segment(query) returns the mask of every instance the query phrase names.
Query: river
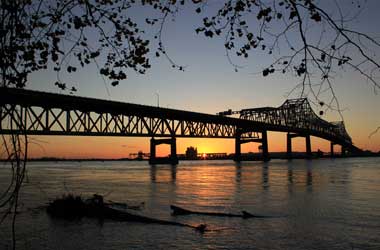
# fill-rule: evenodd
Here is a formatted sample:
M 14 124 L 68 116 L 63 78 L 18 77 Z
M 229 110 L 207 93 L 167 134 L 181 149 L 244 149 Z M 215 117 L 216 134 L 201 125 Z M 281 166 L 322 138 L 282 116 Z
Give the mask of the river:
M 145 162 L 112 161 L 98 162 L 29 162 L 26 182 L 22 188 L 21 201 L 16 227 L 18 249 L 152 249 L 335 249 L 380 249 L 380 158 L 343 158 L 339 159 L 298 160 L 273 160 L 267 163 L 259 162 L 244 162 L 238 165 L 231 161 L 182 161 L 176 166 L 164 165 L 150 166 Z M 157 225 L 127 222 L 103 221 L 87 218 L 76 221 L 66 221 L 49 217 L 41 206 L 65 193 L 73 193 L 88 197 L 95 193 L 104 195 L 106 200 L 138 204 L 144 201 L 144 208 L 139 213 L 147 216 L 194 225 L 206 223 L 210 230 L 202 234 L 190 228 L 167 225 Z M 254 218 L 250 219 L 215 217 L 200 215 L 172 216 L 169 209 L 171 204 L 194 210 L 235 213 L 245 210 L 254 214 L 275 216 L 272 218 Z M 0 249 L 11 249 L 10 220 L 0 225 Z M 9 180 L 9 168 L 1 162 L 0 173 L 0 189 L 4 189 Z

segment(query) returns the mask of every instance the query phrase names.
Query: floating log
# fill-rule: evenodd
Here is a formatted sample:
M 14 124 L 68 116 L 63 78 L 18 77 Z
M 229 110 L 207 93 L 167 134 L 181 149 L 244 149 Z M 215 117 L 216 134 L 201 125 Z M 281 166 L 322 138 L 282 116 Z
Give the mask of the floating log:
M 106 203 L 105 204 L 112 207 L 124 209 L 137 210 L 142 210 L 142 208 L 146 205 L 144 204 L 146 203 L 142 202 L 138 205 L 129 205 L 126 203 L 124 203 L 118 202 L 109 201 Z
M 207 226 L 205 224 L 201 224 L 197 226 L 171 221 L 162 220 L 148 217 L 140 215 L 130 213 L 126 211 L 122 211 L 114 208 L 103 202 L 103 197 L 100 195 L 95 195 L 90 199 L 83 201 L 81 197 L 72 195 L 68 195 L 55 200 L 48 204 L 47 211 L 51 216 L 67 219 L 78 219 L 84 217 L 89 217 L 103 219 L 109 219 L 119 221 L 125 221 L 156 224 L 167 225 L 181 226 L 188 227 L 192 228 L 200 232 L 204 232 L 207 230 Z
M 198 211 L 194 211 L 183 208 L 178 206 L 172 205 L 170 207 L 172 210 L 172 215 L 176 216 L 177 215 L 188 215 L 192 214 L 203 215 L 211 216 L 228 217 L 240 217 L 244 219 L 253 218 L 274 218 L 274 216 L 259 215 L 255 215 L 250 213 L 246 211 L 242 211 L 241 214 L 226 213 L 216 212 Z

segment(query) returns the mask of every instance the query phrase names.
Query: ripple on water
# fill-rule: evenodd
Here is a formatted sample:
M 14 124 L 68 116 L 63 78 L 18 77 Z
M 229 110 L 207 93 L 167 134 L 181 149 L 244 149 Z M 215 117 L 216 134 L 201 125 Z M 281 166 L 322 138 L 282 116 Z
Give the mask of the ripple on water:
M 254 162 L 244 162 L 236 166 L 232 161 L 190 161 L 182 162 L 177 166 L 164 165 L 152 167 L 143 162 L 31 162 L 28 167 L 28 181 L 23 187 L 21 197 L 21 211 L 17 221 L 17 233 L 19 241 L 19 249 L 380 249 L 380 181 L 380 160 L 373 158 L 356 158 L 354 159 L 324 159 L 312 161 L 294 160 L 290 162 L 277 160 L 268 163 Z M 125 222 L 101 221 L 86 219 L 74 222 L 63 221 L 49 218 L 43 210 L 33 209 L 67 192 L 89 196 L 95 193 L 103 194 L 109 200 L 138 204 L 145 201 L 145 208 L 141 213 L 158 218 L 194 225 L 206 223 L 211 231 L 201 234 L 190 228 L 160 225 L 150 225 Z M 170 215 L 170 203 L 196 210 L 238 213 L 242 210 L 264 215 L 279 215 L 279 217 L 267 219 L 224 218 L 194 215 L 174 217 Z M 6 249 L 10 247 L 9 221 L 0 225 L 0 249 Z M 3 166 L 0 170 L 0 188 L 4 188 L 9 178 L 9 169 Z

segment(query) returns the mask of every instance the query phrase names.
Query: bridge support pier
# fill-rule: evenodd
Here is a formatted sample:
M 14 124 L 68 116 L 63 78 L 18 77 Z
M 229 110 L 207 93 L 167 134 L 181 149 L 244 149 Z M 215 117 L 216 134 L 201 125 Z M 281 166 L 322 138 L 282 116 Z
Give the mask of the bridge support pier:
M 334 146 L 339 144 L 332 142 L 331 141 L 330 148 L 330 155 L 331 157 L 335 157 L 334 150 Z M 346 154 L 348 151 L 347 147 L 346 147 L 342 145 L 341 146 L 341 155 L 342 157 L 346 156 Z
M 267 131 L 265 130 L 266 131 L 262 131 L 262 150 L 263 160 L 266 162 L 270 160 L 269 156 L 268 147 Z
M 342 157 L 346 156 L 347 148 L 343 146 L 341 146 L 341 155 Z
M 237 136 L 236 134 L 235 143 L 235 152 L 234 159 L 232 159 L 236 162 L 240 162 L 241 160 L 241 143 L 242 145 L 241 140 L 241 136 L 240 132 Z
M 334 157 L 334 147 L 335 143 L 331 142 L 330 145 L 330 157 Z
M 177 138 L 173 137 L 169 139 L 159 139 L 151 138 L 150 143 L 150 156 L 149 163 L 152 164 L 171 164 L 175 165 L 178 164 L 178 158 L 176 152 L 176 139 Z M 170 158 L 157 158 L 156 155 L 156 146 L 162 144 L 169 144 L 171 148 L 171 153 L 169 157 Z
M 306 145 L 306 152 L 307 158 L 312 158 L 311 143 L 310 135 L 306 135 L 305 137 Z
M 311 140 L 310 135 L 301 135 L 297 134 L 287 133 L 287 157 L 288 159 L 292 159 L 293 158 L 292 153 L 292 138 L 299 137 L 305 137 L 306 151 L 306 156 L 307 158 L 311 158 L 312 156 L 311 144 Z
M 290 134 L 292 133 L 287 133 L 287 157 L 288 159 L 292 159 L 292 138 L 296 136 L 297 136 L 299 135 Z
M 251 142 L 257 142 L 262 144 L 262 155 L 263 161 L 268 161 L 270 160 L 268 150 L 268 144 L 267 135 L 267 131 L 263 131 L 262 134 L 262 138 L 260 139 L 242 139 L 241 136 L 241 132 L 238 132 L 235 138 L 235 155 L 233 160 L 236 162 L 240 162 L 242 160 L 241 157 L 241 144 L 243 144 Z

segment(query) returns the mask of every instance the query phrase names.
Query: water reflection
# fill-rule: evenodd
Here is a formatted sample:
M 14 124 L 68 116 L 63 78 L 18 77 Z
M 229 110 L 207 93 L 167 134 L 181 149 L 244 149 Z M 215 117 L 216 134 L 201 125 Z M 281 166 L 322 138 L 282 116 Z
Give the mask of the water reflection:
M 313 190 L 313 175 L 311 162 L 309 159 L 307 162 L 307 169 L 306 180 L 307 190 L 310 192 L 314 191 Z
M 146 207 L 140 212 L 151 217 L 178 221 L 190 224 L 208 223 L 211 228 L 225 228 L 229 230 L 221 230 L 200 235 L 186 228 L 182 229 L 168 226 L 156 226 L 134 223 L 115 223 L 106 221 L 102 228 L 93 220 L 84 220 L 79 223 L 63 223 L 59 221 L 50 224 L 45 212 L 31 215 L 27 212 L 20 213 L 19 232 L 31 244 L 26 249 L 149 249 L 202 249 L 206 246 L 211 249 L 347 249 L 355 248 L 370 249 L 379 249 L 380 184 L 380 162 L 369 159 L 357 166 L 353 165 L 361 159 L 338 159 L 334 161 L 322 159 L 310 162 L 301 160 L 261 162 L 244 162 L 238 165 L 230 161 L 210 161 L 182 162 L 177 166 L 164 165 L 148 166 L 142 163 L 126 162 L 108 164 L 93 162 L 81 166 L 45 165 L 29 168 L 30 182 L 22 188 L 24 208 L 36 207 L 46 203 L 46 198 L 33 183 L 37 183 L 53 198 L 64 193 L 66 188 L 85 195 L 91 195 L 95 192 L 102 194 L 113 191 L 107 199 L 135 204 L 144 200 Z M 237 212 L 244 210 L 254 213 L 269 215 L 290 215 L 278 218 L 245 220 L 195 216 L 171 217 L 169 204 L 176 204 L 190 209 L 226 212 Z M 4 169 L 0 169 L 0 187 L 6 183 L 8 174 Z M 8 249 L 3 239 L 0 243 L 0 249 Z M 0 236 L 6 230 L 0 227 Z
M 319 184 L 317 183 L 313 183 L 313 166 L 310 160 L 301 161 L 296 161 L 292 160 L 294 161 L 288 161 L 286 164 L 287 170 L 287 174 L 288 192 L 292 192 L 294 187 L 298 187 L 301 186 L 306 187 L 307 191 L 311 192 L 312 190 L 313 192 L 313 185 Z
M 235 196 L 238 196 L 241 191 L 242 174 L 242 167 L 240 162 L 235 162 Z
M 290 160 L 288 161 L 287 162 L 287 172 L 288 186 L 287 184 L 288 189 L 288 193 L 292 193 L 293 191 L 294 182 L 293 179 L 293 163 L 292 165 Z
M 291 164 L 288 164 L 288 171 L 287 169 L 288 177 L 288 184 L 292 185 L 293 183 L 293 168 Z
M 220 202 L 226 202 L 230 205 L 234 204 L 234 199 L 237 186 L 241 182 L 239 176 L 240 166 L 229 165 L 229 166 L 216 164 L 216 162 L 203 161 L 198 163 L 189 162 L 187 165 L 178 166 L 178 172 L 176 180 L 176 197 L 181 198 L 183 203 L 178 205 L 194 207 L 194 206 L 207 208 L 221 209 L 226 207 L 220 205 Z
M 173 184 L 177 183 L 176 182 L 177 174 L 177 166 L 175 165 L 170 165 L 169 169 L 168 166 L 164 165 L 157 165 L 159 166 L 152 164 L 154 165 L 150 165 L 150 177 L 151 183 L 162 182 L 169 182 Z M 168 177 L 170 173 L 170 180 Z
M 268 189 L 270 185 L 269 184 L 269 178 L 268 167 L 269 163 L 265 162 L 264 164 L 263 162 L 262 173 L 262 186 L 264 190 Z
M 177 165 L 171 165 L 171 173 L 172 183 L 175 183 L 176 181 L 177 169 Z
M 276 163 L 247 163 L 244 164 L 240 163 L 234 163 L 235 175 L 235 185 L 237 189 L 244 188 L 248 183 L 246 182 L 253 182 L 259 186 L 264 190 L 268 190 L 272 185 L 277 186 L 287 186 L 289 192 L 292 192 L 293 187 L 305 187 L 309 192 L 313 191 L 314 179 L 312 162 L 308 161 L 289 161 L 285 162 L 282 162 L 280 169 Z M 284 165 L 286 170 L 284 172 L 283 170 Z
M 155 165 L 150 165 L 150 178 L 152 183 L 155 183 L 156 181 L 157 166 Z
M 235 180 L 236 184 L 240 184 L 241 180 L 242 172 L 242 167 L 240 162 L 235 162 L 235 167 L 236 175 Z

